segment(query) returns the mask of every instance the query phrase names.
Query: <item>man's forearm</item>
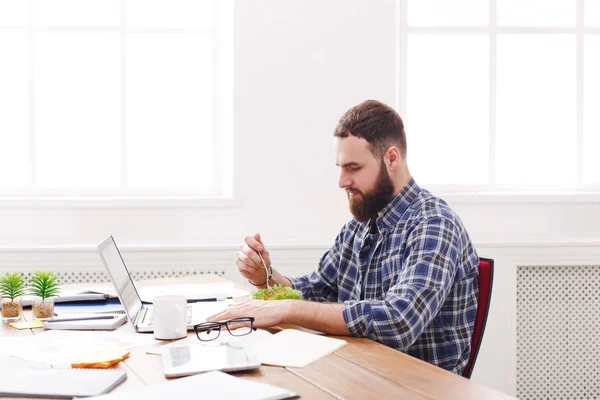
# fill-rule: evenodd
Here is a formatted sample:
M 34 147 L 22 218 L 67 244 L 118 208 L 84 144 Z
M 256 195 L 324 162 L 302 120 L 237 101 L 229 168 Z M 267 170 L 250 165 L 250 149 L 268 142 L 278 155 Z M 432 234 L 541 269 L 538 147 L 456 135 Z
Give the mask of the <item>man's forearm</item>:
M 293 300 L 284 300 L 288 303 L 284 322 L 301 326 L 310 329 L 330 334 L 339 335 L 350 335 L 350 334 L 343 316 L 343 304 L 339 303 L 319 303 L 311 301 Z

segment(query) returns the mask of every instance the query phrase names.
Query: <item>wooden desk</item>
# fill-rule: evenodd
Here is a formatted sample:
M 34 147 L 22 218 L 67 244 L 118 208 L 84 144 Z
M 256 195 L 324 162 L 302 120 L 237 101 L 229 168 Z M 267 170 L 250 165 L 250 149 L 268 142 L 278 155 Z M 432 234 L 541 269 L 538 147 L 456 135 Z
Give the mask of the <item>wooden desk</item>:
M 243 378 L 271 384 L 289 389 L 308 399 L 371 399 L 394 398 L 427 399 L 507 399 L 511 397 L 485 386 L 456 375 L 365 338 L 338 337 L 348 341 L 348 345 L 329 355 L 303 368 L 286 368 L 263 366 L 257 370 L 232 374 Z M 129 391 L 144 386 L 155 385 L 167 381 L 163 374 L 160 356 L 145 354 L 149 347 L 163 345 L 159 343 L 133 349 L 129 358 L 114 367 L 125 368 L 129 374 L 127 380 L 114 391 Z M 7 368 L 21 366 L 33 365 L 34 363 L 13 358 L 0 354 L 0 373 Z M 43 329 L 17 331 L 2 322 L 0 326 L 0 336 L 30 335 L 41 333 Z M 222 278 L 214 277 L 185 278 L 185 283 L 218 281 L 223 282 Z M 143 285 L 173 283 L 174 280 L 144 281 Z M 131 331 L 131 326 L 127 323 L 118 330 Z M 31 317 L 30 311 L 25 311 L 26 319 Z

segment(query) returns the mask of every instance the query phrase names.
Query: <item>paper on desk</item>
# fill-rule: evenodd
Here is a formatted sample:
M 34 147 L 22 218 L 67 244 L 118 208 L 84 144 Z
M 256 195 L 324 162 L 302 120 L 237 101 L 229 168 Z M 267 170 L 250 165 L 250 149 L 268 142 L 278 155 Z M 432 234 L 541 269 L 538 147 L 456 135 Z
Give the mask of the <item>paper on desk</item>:
M 312 334 L 294 329 L 286 329 L 268 337 L 264 338 L 252 346 L 262 364 L 289 367 L 303 367 L 329 354 L 346 345 L 346 341 L 325 336 Z
M 133 399 L 148 400 L 172 398 L 181 399 L 200 396 L 211 400 L 230 399 L 259 400 L 264 399 L 276 400 L 298 397 L 295 393 L 285 389 L 267 384 L 240 378 L 217 371 L 214 371 L 177 379 L 157 385 L 150 386 L 134 391 L 121 391 L 95 397 L 93 399 L 110 400 L 128 400 Z
M 32 361 L 54 365 L 69 364 L 77 359 L 80 354 L 90 351 L 119 350 L 129 349 L 156 342 L 152 335 L 129 333 L 97 331 L 48 331 L 32 336 L 4 337 L 0 338 L 0 352 L 7 355 Z
M 17 322 L 9 323 L 9 325 L 15 328 L 20 330 L 25 329 L 42 328 L 43 324 L 41 320 L 35 319 L 31 321 L 21 322 Z
M 142 300 L 146 302 L 152 302 L 154 297 L 167 294 L 177 294 L 186 296 L 188 298 L 199 298 L 216 296 L 237 297 L 246 296 L 249 294 L 247 291 L 235 288 L 233 282 L 226 282 L 224 283 L 196 284 L 162 285 L 144 287 L 139 290 L 139 294 Z

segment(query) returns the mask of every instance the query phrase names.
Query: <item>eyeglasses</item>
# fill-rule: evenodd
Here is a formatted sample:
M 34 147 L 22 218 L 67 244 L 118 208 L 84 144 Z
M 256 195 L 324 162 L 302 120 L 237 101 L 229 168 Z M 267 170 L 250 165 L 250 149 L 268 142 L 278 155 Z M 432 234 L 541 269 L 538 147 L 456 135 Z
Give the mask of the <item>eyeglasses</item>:
M 253 326 L 254 317 L 241 317 L 239 318 L 235 318 L 222 322 L 207 322 L 198 324 L 194 326 L 194 330 L 199 340 L 204 341 L 210 341 L 219 337 L 221 331 L 221 327 L 224 325 L 232 336 L 242 336 L 250 334 L 252 331 L 256 331 L 258 329 Z

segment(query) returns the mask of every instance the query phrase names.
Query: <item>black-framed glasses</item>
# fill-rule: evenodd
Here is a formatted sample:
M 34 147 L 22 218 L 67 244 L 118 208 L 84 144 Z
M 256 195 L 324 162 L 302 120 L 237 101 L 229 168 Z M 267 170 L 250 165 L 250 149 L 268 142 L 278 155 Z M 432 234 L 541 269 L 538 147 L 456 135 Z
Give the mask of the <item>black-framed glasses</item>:
M 198 324 L 194 326 L 194 330 L 199 340 L 204 341 L 210 341 L 219 337 L 222 327 L 224 326 L 232 336 L 242 336 L 250 334 L 252 331 L 256 331 L 258 329 L 253 325 L 254 317 L 241 317 L 239 318 L 235 318 L 222 322 L 207 322 Z

